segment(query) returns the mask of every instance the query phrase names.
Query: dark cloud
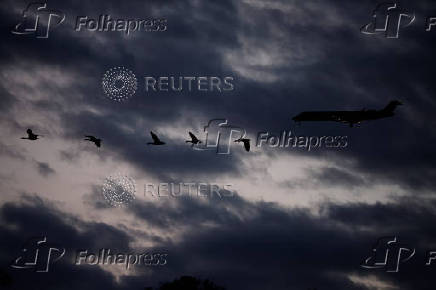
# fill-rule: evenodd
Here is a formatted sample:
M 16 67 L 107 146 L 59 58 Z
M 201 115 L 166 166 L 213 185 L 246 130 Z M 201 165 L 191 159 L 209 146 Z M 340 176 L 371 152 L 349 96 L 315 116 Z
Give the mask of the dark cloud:
M 432 273 L 424 267 L 426 251 L 433 246 L 435 237 L 430 228 L 436 216 L 428 213 L 435 207 L 424 200 L 415 200 L 412 210 L 408 200 L 401 200 L 385 205 L 364 205 L 360 204 L 326 205 L 326 212 L 317 218 L 304 209 L 285 210 L 272 203 L 249 203 L 243 200 L 221 203 L 216 201 L 204 203 L 190 200 L 189 203 L 181 200 L 175 215 L 174 210 L 162 210 L 158 205 L 154 211 L 149 203 L 140 205 L 141 210 L 135 210 L 135 214 L 145 221 L 159 228 L 168 228 L 168 221 L 172 221 L 173 228 L 188 228 L 182 239 L 168 246 L 176 257 L 178 267 L 186 263 L 190 265 L 190 275 L 206 275 L 212 272 L 217 281 L 233 281 L 224 285 L 231 289 L 269 289 L 305 289 L 309 287 L 332 289 L 365 289 L 347 280 L 345 274 L 374 275 L 383 281 L 398 285 L 403 289 L 431 289 Z M 387 235 L 393 235 L 399 237 L 400 241 L 415 246 L 418 252 L 416 260 L 403 266 L 401 278 L 387 274 L 382 271 L 366 271 L 359 267 L 360 263 L 371 254 L 371 247 L 378 238 Z
M 78 159 L 80 155 L 80 152 L 72 152 L 65 150 L 60 150 L 59 153 L 60 159 L 63 161 L 70 162 L 74 161 Z
M 36 167 L 37 165 L 38 172 L 41 176 L 46 177 L 47 177 L 56 173 L 56 171 L 55 170 L 51 168 L 49 164 L 45 162 L 41 162 L 35 161 Z
M 67 13 L 66 23 L 54 29 L 48 39 L 12 35 L 9 30 L 22 19 L 20 13 L 27 3 L 9 0 L 1 5 L 0 81 L 0 101 L 2 134 L 18 139 L 28 127 L 71 143 L 59 152 L 61 161 L 77 165 L 83 153 L 95 154 L 102 161 L 123 162 L 166 182 L 197 178 L 207 180 L 225 176 L 245 178 L 247 173 L 243 165 L 246 152 L 236 149 L 228 156 L 191 150 L 190 146 L 168 133 L 168 127 L 199 132 L 213 118 L 227 118 L 231 123 L 245 128 L 252 139 L 258 131 L 280 132 L 283 128 L 305 136 L 348 136 L 349 145 L 343 152 L 291 150 L 287 154 L 312 157 L 335 164 L 307 170 L 302 182 L 331 187 L 359 188 L 372 184 L 397 185 L 408 192 L 408 197 L 384 203 L 321 204 L 322 216 L 315 216 L 307 209 L 286 209 L 275 203 L 252 203 L 239 197 L 220 200 L 176 199 L 168 202 L 138 201 L 122 213 L 134 218 L 136 224 L 115 226 L 69 215 L 39 198 L 26 196 L 23 203 L 3 203 L 1 209 L 1 263 L 6 267 L 27 237 L 45 235 L 69 248 L 85 248 L 114 247 L 128 251 L 136 240 L 154 242 L 171 253 L 167 267 L 144 274 L 123 276 L 118 280 L 108 272 L 96 267 L 73 268 L 65 263 L 56 264 L 56 271 L 47 275 L 7 270 L 4 280 L 10 275 L 17 289 L 139 289 L 147 285 L 173 280 L 183 275 L 211 278 L 230 289 L 364 289 L 346 278 L 346 274 L 373 275 L 406 290 L 432 289 L 432 273 L 418 263 L 422 253 L 397 276 L 377 271 L 364 271 L 358 266 L 378 237 L 386 235 L 397 235 L 406 242 L 427 250 L 434 242 L 434 203 L 431 198 L 436 187 L 434 113 L 436 106 L 433 96 L 435 85 L 434 31 L 426 32 L 423 16 L 436 15 L 436 4 L 431 1 L 402 1 L 401 5 L 408 11 L 415 11 L 418 18 L 415 24 L 402 30 L 400 39 L 387 39 L 379 35 L 362 35 L 359 28 L 370 21 L 376 1 L 347 2 L 331 1 L 222 1 L 211 3 L 191 0 L 173 1 L 131 1 L 124 3 L 114 1 L 78 3 L 73 1 L 50 2 L 49 6 Z M 235 76 L 235 90 L 227 93 L 174 92 L 146 93 L 140 89 L 129 102 L 117 104 L 105 99 L 101 91 L 101 77 L 106 70 L 119 65 L 131 68 L 141 80 L 144 75 L 161 76 Z M 75 15 L 97 16 L 103 13 L 126 18 L 151 16 L 168 18 L 168 31 L 160 34 L 138 33 L 129 38 L 117 33 L 78 34 L 72 30 Z M 293 124 L 291 118 L 303 110 L 381 109 L 392 99 L 400 99 L 404 103 L 393 118 L 365 123 L 355 128 L 336 123 Z M 112 215 L 112 209 L 100 201 L 98 188 L 93 186 L 83 200 L 87 208 Z M 25 155 L 16 144 L 3 142 L 0 146 L 0 155 L 24 161 Z M 55 163 L 35 161 L 36 168 L 43 177 L 61 173 Z M 169 145 L 157 148 L 146 145 L 151 130 L 157 132 Z M 94 134 L 104 140 L 101 148 L 81 143 L 84 134 Z M 261 151 L 271 158 L 280 158 L 273 150 L 287 152 L 285 147 Z M 301 184 L 301 180 L 290 180 L 289 184 Z M 161 232 L 175 234 L 169 238 Z
M 5 43 L 2 47 L 12 55 L 31 60 L 36 71 L 38 65 L 62 63 L 64 72 L 72 72 L 79 77 L 74 89 L 78 91 L 73 98 L 32 102 L 41 113 L 49 110 L 60 114 L 65 137 L 76 138 L 92 125 L 92 131 L 102 134 L 121 157 L 142 167 L 150 162 L 149 170 L 160 176 L 167 170 L 179 171 L 181 164 L 188 170 L 201 171 L 208 165 L 209 156 L 189 155 L 190 162 L 184 162 L 186 156 L 180 157 L 180 150 L 157 157 L 158 161 L 144 152 L 143 143 L 148 131 L 182 121 L 192 112 L 200 112 L 205 118 L 203 124 L 191 124 L 200 129 L 210 119 L 219 116 L 246 128 L 251 135 L 264 130 L 278 131 L 284 128 L 292 128 L 291 117 L 301 111 L 314 109 L 381 108 L 392 98 L 406 99 L 405 105 L 394 119 L 365 124 L 353 131 L 338 124 L 316 124 L 297 129 L 303 135 L 349 135 L 350 150 L 345 154 L 358 159 L 360 170 L 370 174 L 376 168 L 378 177 L 413 186 L 433 187 L 433 172 L 427 169 L 425 175 L 410 173 L 405 164 L 430 168 L 433 159 L 432 136 L 429 129 L 422 128 L 418 134 L 423 137 L 419 147 L 410 136 L 416 133 L 415 120 L 405 119 L 405 113 L 430 114 L 429 104 L 416 95 L 416 87 L 421 86 L 430 92 L 430 75 L 413 61 L 414 55 L 429 56 L 431 52 L 430 45 L 415 46 L 417 39 L 411 32 L 394 42 L 357 33 L 361 24 L 371 20 L 372 5 L 360 4 L 332 6 L 316 1 L 311 4 L 298 5 L 298 11 L 291 22 L 285 10 L 281 11 L 276 7 L 294 7 L 296 3 L 280 2 L 259 7 L 227 1 L 212 5 L 205 5 L 187 1 L 166 6 L 161 3 L 151 3 L 146 8 L 138 2 L 132 2 L 126 7 L 115 4 L 78 6 L 66 1 L 58 8 L 72 15 L 86 14 L 93 15 L 102 11 L 109 11 L 119 15 L 140 14 L 148 15 L 153 11 L 168 18 L 169 30 L 153 38 L 153 47 L 166 47 L 167 49 L 153 49 L 148 45 L 143 49 L 143 43 L 151 36 L 142 34 L 126 39 L 117 34 L 101 34 L 113 52 L 105 55 L 94 40 L 69 31 L 67 26 L 53 31 L 53 37 L 39 43 L 30 38 L 17 38 L 9 33 L 5 34 Z M 113 66 L 121 64 L 130 67 L 139 75 L 234 75 L 236 79 L 236 91 L 227 94 L 209 95 L 196 92 L 185 94 L 162 93 L 158 94 L 139 92 L 131 102 L 121 105 L 115 105 L 94 96 L 101 96 L 100 79 L 104 71 Z M 255 71 L 267 70 L 280 79 L 272 84 L 255 81 L 239 75 L 226 60 L 225 51 L 236 52 L 248 49 L 254 53 L 270 53 L 274 58 L 290 61 L 268 66 L 260 65 Z M 127 136 L 121 125 L 134 123 L 138 118 L 146 124 L 142 132 L 135 132 L 135 136 Z M 65 103 L 77 106 L 83 102 L 94 106 L 104 114 L 95 115 L 91 111 L 71 112 Z M 234 171 L 234 161 L 219 159 L 211 170 L 222 171 Z M 284 41 L 291 46 L 288 50 L 281 49 L 282 39 L 275 36 L 277 30 L 292 35 L 293 39 Z M 178 13 L 180 7 L 202 12 L 189 20 Z M 333 24 L 324 10 L 340 16 Z M 409 64 L 406 71 L 414 70 L 415 74 L 401 73 L 403 63 Z M 17 16 L 3 10 L 10 22 L 16 21 Z M 400 48 L 408 41 L 415 53 Z M 261 45 L 268 39 L 276 52 Z M 16 64 L 17 58 L 11 56 L 3 59 Z M 56 49 L 59 42 L 63 43 L 69 50 Z M 238 5 L 246 8 L 245 15 L 241 15 Z M 426 34 L 419 41 L 432 41 Z M 33 46 L 32 50 L 25 49 L 26 42 Z M 400 158 L 396 158 L 406 150 L 410 153 Z M 430 58 L 426 58 L 426 66 L 431 67 Z M 256 23 L 249 22 L 250 17 L 255 17 Z M 309 32 L 313 36 L 310 40 L 306 37 Z M 404 3 L 408 8 L 414 5 Z M 49 87 L 54 85 L 43 83 Z
M 5 267 L 5 271 L 12 280 L 13 289 L 57 289 L 61 288 L 68 289 L 98 289 L 102 286 L 106 289 L 142 289 L 141 284 L 145 283 L 146 279 L 138 278 L 133 282 L 127 284 L 115 282 L 115 277 L 108 272 L 98 267 L 83 265 L 73 265 L 77 250 L 87 249 L 91 252 L 105 248 L 109 248 L 121 253 L 132 253 L 136 252 L 128 246 L 132 239 L 128 234 L 111 226 L 101 223 L 84 222 L 77 218 L 59 211 L 55 206 L 35 196 L 25 195 L 22 204 L 16 204 L 10 203 L 4 204 L 1 210 L 1 220 L 9 225 L 0 227 L 1 236 L 8 237 L 1 241 L 0 263 Z M 21 247 L 27 240 L 33 237 L 45 237 L 50 242 L 66 248 L 66 256 L 57 263 L 53 264 L 49 273 L 36 273 L 31 270 L 15 270 L 8 267 L 9 263 L 20 254 Z M 155 271 L 150 267 L 148 270 Z
M 304 289 L 311 287 L 334 289 L 366 289 L 349 281 L 346 275 L 352 274 L 364 276 L 371 275 L 394 285 L 401 285 L 401 289 L 431 289 L 432 274 L 424 267 L 426 249 L 431 249 L 435 235 L 430 233 L 435 216 L 427 212 L 435 206 L 428 204 L 426 200 L 415 201 L 413 210 L 405 210 L 407 201 L 400 200 L 384 206 L 376 205 L 372 206 L 356 204 L 326 206 L 325 213 L 318 217 L 312 215 L 305 209 L 286 210 L 273 203 L 250 203 L 240 199 L 235 202 L 197 201 L 178 200 L 181 204 L 176 206 L 178 212 L 166 211 L 152 203 L 139 203 L 133 212 L 145 234 L 124 232 L 128 229 L 117 229 L 106 224 L 87 222 L 61 212 L 53 205 L 35 196 L 25 196 L 21 204 L 5 204 L 1 210 L 1 219 L 9 225 L 0 227 L 3 236 L 1 260 L 4 265 L 19 253 L 19 247 L 28 237 L 46 235 L 53 242 L 64 245 L 68 250 L 111 248 L 134 252 L 130 245 L 136 235 L 143 240 L 152 239 L 158 244 L 155 248 L 168 250 L 168 265 L 160 269 L 154 269 L 152 279 L 142 277 L 142 269 L 134 276 L 122 276 L 120 284 L 115 284 L 112 275 L 102 269 L 93 267 L 80 267 L 69 264 L 67 258 L 53 265 L 51 272 L 43 276 L 24 271 L 6 270 L 20 287 L 45 281 L 53 287 L 71 287 L 65 289 L 73 289 L 91 277 L 100 277 L 89 282 L 86 290 L 103 285 L 109 289 L 140 289 L 145 286 L 154 286 L 182 275 L 210 278 L 229 289 L 266 289 L 270 287 L 277 289 Z M 396 235 L 402 242 L 417 247 L 417 256 L 409 263 L 401 264 L 401 276 L 383 272 L 383 270 L 366 270 L 359 267 L 360 263 L 371 254 L 371 247 L 378 238 L 387 235 Z M 181 236 L 163 240 L 155 239 L 146 232 L 158 230 L 173 232 L 177 229 L 182 229 Z M 372 226 L 373 230 L 368 232 L 363 226 Z M 148 212 L 147 217 L 140 212 Z M 68 276 L 68 286 L 64 279 Z

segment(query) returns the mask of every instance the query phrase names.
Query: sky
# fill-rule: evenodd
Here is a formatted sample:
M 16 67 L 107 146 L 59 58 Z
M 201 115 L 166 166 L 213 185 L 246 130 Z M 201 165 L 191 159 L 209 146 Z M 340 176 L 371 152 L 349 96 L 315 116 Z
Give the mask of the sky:
M 398 38 L 387 38 L 384 33 L 364 34 L 360 29 L 372 21 L 378 1 L 246 0 L 49 1 L 41 15 L 49 11 L 66 17 L 58 26 L 59 17 L 53 16 L 48 38 L 38 38 L 45 29 L 42 15 L 38 32 L 21 35 L 12 32 L 24 19 L 23 12 L 30 2 L 5 0 L 0 4 L 0 137 L 0 277 L 9 277 L 12 282 L 0 284 L 5 289 L 77 289 L 138 290 L 159 285 L 187 275 L 209 280 L 230 290 L 339 289 L 410 290 L 433 289 L 435 265 L 427 265 L 429 251 L 436 250 L 436 234 L 433 227 L 436 221 L 436 155 L 433 145 L 436 140 L 435 58 L 436 28 L 426 32 L 428 17 L 436 16 L 436 4 L 432 1 L 400 1 L 396 4 L 416 20 L 408 26 L 400 25 Z M 402 101 L 392 117 L 351 126 L 335 122 L 294 122 L 291 118 L 303 111 L 382 109 L 392 100 Z M 205 127 L 213 119 L 227 120 L 229 126 L 244 130 L 251 143 L 250 151 L 246 152 L 242 144 L 231 141 L 230 154 L 222 154 L 186 143 L 191 132 L 206 143 Z M 165 255 L 166 264 L 154 266 L 134 265 L 127 269 L 122 265 L 76 265 L 77 252 L 84 249 L 94 253 L 106 248 L 121 253 L 159 253 Z M 48 243 L 66 250 L 63 258 L 51 262 L 48 273 L 39 273 L 32 269 L 18 269 L 10 267 L 30 239 L 44 236 Z M 395 237 L 400 244 L 417 250 L 410 260 L 402 261 L 398 272 L 388 272 L 386 268 L 368 269 L 360 265 L 371 255 L 378 238 Z M 75 30 L 77 17 L 98 19 L 99 15 L 109 15 L 114 19 L 163 19 L 162 31 L 105 31 Z M 188 90 L 184 82 L 182 91 L 166 90 L 146 91 L 145 77 L 202 77 L 231 78 L 232 90 Z M 297 136 L 337 136 L 346 138 L 346 146 L 312 148 L 256 146 L 259 133 L 279 136 L 283 130 Z M 145 185 L 174 184 L 180 183 L 217 184 L 226 196 L 155 197 L 146 194 Z M 113 101 L 105 94 L 102 83 L 105 73 L 114 67 L 124 67 L 135 75 L 137 83 L 134 94 L 122 102 Z M 115 208 L 104 198 L 103 187 L 107 178 L 119 175 L 128 177 L 135 187 L 135 200 Z M 43 137 L 35 141 L 21 139 L 29 128 Z M 101 148 L 83 139 L 86 134 L 103 139 Z M 155 132 L 166 145 L 153 146 L 150 131 Z

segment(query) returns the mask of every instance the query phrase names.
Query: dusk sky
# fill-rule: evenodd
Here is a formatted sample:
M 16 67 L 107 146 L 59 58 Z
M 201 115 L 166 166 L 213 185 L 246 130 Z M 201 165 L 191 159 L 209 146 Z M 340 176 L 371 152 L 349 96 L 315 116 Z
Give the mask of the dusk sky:
M 436 97 L 436 2 L 431 0 L 390 2 L 398 5 L 390 12 L 378 1 L 248 0 L 47 1 L 34 5 L 22 0 L 4 0 L 0 6 L 1 25 L 0 58 L 0 289 L 71 290 L 76 289 L 141 290 L 186 276 L 207 279 L 229 290 L 418 290 L 435 289 L 436 261 L 426 265 L 436 247 Z M 295 122 L 291 119 L 303 111 L 348 111 L 381 110 L 394 100 L 400 101 L 394 116 L 352 125 L 339 122 Z M 123 254 L 159 253 L 165 257 L 162 265 L 131 265 L 77 264 L 78 252 L 98 253 L 102 248 Z M 400 256 L 399 271 L 390 273 L 387 267 L 362 268 L 379 238 L 396 237 L 398 245 L 415 250 L 413 257 Z M 46 244 L 66 250 L 61 258 L 38 256 L 39 262 L 48 258 L 49 272 L 39 273 L 37 267 L 22 269 L 12 267 L 32 239 L 46 237 Z M 182 183 L 218 187 L 224 196 L 209 195 L 151 196 L 145 189 L 160 187 L 163 192 Z M 120 176 L 136 189 L 128 192 L 134 199 L 116 207 L 105 198 L 105 186 L 113 176 Z M 275 146 L 258 140 L 262 134 L 279 138 L 283 132 L 317 141 L 315 146 Z M 210 142 L 215 132 L 208 122 L 219 118 L 228 122 L 220 129 L 221 145 L 230 145 L 228 154 L 219 154 Z M 134 29 L 130 32 L 93 29 L 104 15 L 119 21 L 119 31 L 128 20 Z M 365 25 L 387 20 L 387 31 L 362 31 Z M 129 82 L 116 83 L 110 72 L 122 72 Z M 101 148 L 85 140 L 85 134 L 101 139 Z M 188 132 L 192 132 L 203 143 L 191 146 Z M 233 142 L 242 137 L 251 141 L 249 153 L 241 142 Z M 27 128 L 41 136 L 36 140 L 27 140 Z M 166 144 L 154 146 L 150 130 Z M 339 146 L 327 146 L 331 139 L 344 141 Z M 113 82 L 107 92 L 106 81 Z M 393 249 L 388 258 L 395 260 Z

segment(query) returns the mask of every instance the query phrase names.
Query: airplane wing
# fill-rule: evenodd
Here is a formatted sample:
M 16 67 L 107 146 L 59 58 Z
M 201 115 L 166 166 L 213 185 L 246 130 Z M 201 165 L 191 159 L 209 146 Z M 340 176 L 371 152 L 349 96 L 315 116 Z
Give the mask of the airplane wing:
M 332 114 L 332 119 L 335 121 L 345 123 L 350 123 L 350 124 L 354 123 L 358 123 L 362 121 L 367 119 L 368 111 L 333 111 Z
M 333 121 L 347 123 L 356 123 L 362 121 L 362 114 L 365 112 L 357 111 L 313 111 L 309 112 L 304 112 L 300 114 L 293 118 L 296 121 Z
M 312 111 L 310 112 L 303 112 L 298 115 L 293 119 L 295 119 L 299 121 L 337 121 L 339 112 L 331 111 Z

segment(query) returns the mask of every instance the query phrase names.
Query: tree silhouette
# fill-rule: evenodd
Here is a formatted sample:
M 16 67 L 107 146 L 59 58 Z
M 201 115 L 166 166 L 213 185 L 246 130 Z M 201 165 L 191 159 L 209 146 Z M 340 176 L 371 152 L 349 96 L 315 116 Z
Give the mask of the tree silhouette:
M 13 280 L 11 276 L 4 270 L 0 268 L 0 287 L 1 289 L 10 287 L 13 283 Z
M 217 285 L 208 279 L 204 280 L 198 279 L 194 277 L 190 276 L 183 276 L 171 282 L 164 283 L 158 288 L 155 290 L 225 290 L 225 288 Z M 144 290 L 153 290 L 153 287 L 145 287 Z

